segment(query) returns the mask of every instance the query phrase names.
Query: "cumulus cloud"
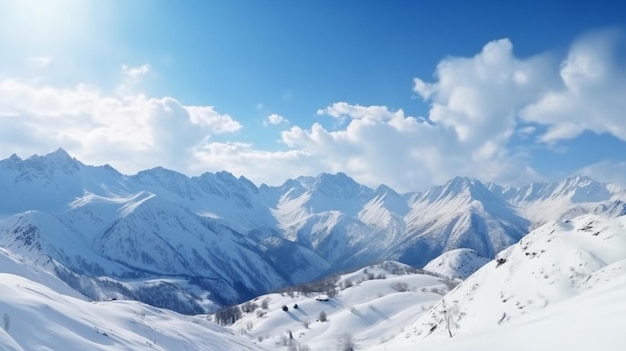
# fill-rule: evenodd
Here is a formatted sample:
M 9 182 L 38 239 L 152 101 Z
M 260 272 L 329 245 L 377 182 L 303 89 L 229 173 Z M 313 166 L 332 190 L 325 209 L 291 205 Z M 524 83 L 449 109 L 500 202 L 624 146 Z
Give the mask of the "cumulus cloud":
M 513 45 L 507 38 L 487 43 L 480 53 L 470 58 L 447 58 L 439 63 L 435 74 L 437 82 L 428 84 L 419 78 L 414 79 L 414 91 L 431 104 L 428 118 L 434 123 L 453 130 L 456 134 L 459 141 L 471 147 L 486 147 L 490 144 L 501 144 L 507 140 L 516 128 L 516 117 L 518 110 L 536 99 L 549 89 L 556 77 L 550 69 L 552 65 L 548 57 L 543 54 L 528 58 L 516 58 L 513 53 Z
M 133 172 L 158 165 L 184 170 L 192 160 L 193 150 L 203 144 L 211 135 L 238 131 L 242 126 L 229 115 L 217 113 L 212 106 L 186 106 L 171 97 L 153 98 L 143 95 L 109 96 L 90 86 L 80 85 L 70 89 L 63 89 L 16 80 L 0 80 L 0 128 L 7 137 L 0 138 L 0 149 L 13 151 L 25 155 L 47 152 L 61 146 L 65 148 L 77 157 L 97 164 L 110 163 L 126 172 Z
M 151 68 L 152 67 L 148 64 L 142 64 L 142 65 L 134 67 L 126 65 L 122 65 L 122 70 L 125 75 L 133 79 L 136 79 L 142 77 L 146 75 L 150 72 Z
M 275 125 L 285 124 L 289 122 L 287 119 L 280 115 L 276 114 L 270 114 L 264 121 L 264 125 L 266 125 L 267 127 L 268 124 Z
M 227 114 L 220 114 L 211 106 L 184 106 L 185 109 L 189 115 L 190 119 L 193 124 L 209 127 L 215 134 L 230 133 L 236 132 L 241 129 L 242 125 Z
M 626 71 L 617 64 L 615 50 L 621 42 L 621 36 L 616 31 L 604 31 L 589 34 L 581 38 L 572 46 L 559 71 L 560 84 L 544 94 L 536 101 L 525 107 L 521 114 L 524 120 L 549 126 L 548 131 L 540 137 L 541 141 L 549 143 L 574 138 L 587 130 L 597 133 L 610 133 L 626 142 L 626 125 L 624 121 L 624 111 L 626 111 Z
M 111 97 L 90 86 L 81 85 L 71 89 L 62 89 L 14 80 L 0 80 L 0 149 L 27 150 L 24 154 L 35 152 L 33 145 L 43 145 L 46 151 L 63 145 L 78 157 L 97 163 L 109 162 L 127 171 L 161 165 L 185 171 L 227 170 L 259 182 L 278 184 L 288 177 L 323 172 L 345 172 L 371 187 L 383 183 L 402 191 L 419 190 L 445 181 L 458 174 L 507 184 L 543 180 L 545 175 L 532 168 L 531 154 L 522 143 L 532 143 L 533 153 L 538 149 L 556 150 L 560 141 L 575 138 L 583 132 L 608 133 L 626 141 L 626 127 L 622 115 L 626 108 L 626 74 L 615 58 L 615 49 L 620 37 L 611 31 L 588 35 L 575 42 L 563 59 L 542 53 L 527 57 L 515 55 L 511 41 L 504 39 L 489 42 L 473 57 L 446 57 L 436 66 L 433 82 L 414 77 L 412 92 L 430 107 L 424 117 L 407 115 L 403 109 L 394 109 L 381 105 L 361 105 L 342 101 L 331 103 L 317 111 L 318 117 L 339 121 L 331 130 L 322 121 L 308 125 L 294 125 L 278 114 L 269 115 L 262 124 L 282 125 L 279 150 L 259 150 L 250 142 L 214 140 L 214 134 L 234 133 L 243 128 L 239 122 L 211 106 L 187 106 L 172 97 L 153 98 L 127 91 Z M 603 162 L 581 170 L 585 174 L 602 175 L 609 171 L 623 173 L 624 164 Z M 150 71 L 150 65 L 122 68 L 129 79 L 142 77 Z
M 332 172 L 343 171 L 370 185 L 384 183 L 403 191 L 422 189 L 427 186 L 445 181 L 457 174 L 472 175 L 487 179 L 527 174 L 526 169 L 515 162 L 516 155 L 510 155 L 501 150 L 486 150 L 467 148 L 459 141 L 454 129 L 429 123 L 422 118 L 408 116 L 401 110 L 393 111 L 383 106 L 366 106 L 352 105 L 342 102 L 331 105 L 319 112 L 328 114 L 335 118 L 348 118 L 349 121 L 345 129 L 334 131 L 327 130 L 320 124 L 316 123 L 308 130 L 295 126 L 282 133 L 282 141 L 291 148 L 307 152 L 315 157 L 325 170 Z M 485 152 L 491 153 L 491 158 L 483 158 Z M 484 144 L 486 148 L 496 146 Z
M 191 171 L 200 172 L 207 170 L 221 170 L 225 169 L 237 175 L 242 175 L 259 183 L 265 183 L 276 185 L 289 178 L 293 178 L 305 174 L 318 174 L 323 166 L 318 163 L 316 158 L 302 150 L 272 151 L 256 150 L 251 143 L 233 142 L 213 142 L 204 144 L 193 151 L 194 162 Z
M 549 142 L 546 150 L 555 150 L 558 141 L 576 137 L 583 131 L 608 132 L 620 137 L 624 125 L 618 115 L 626 109 L 626 91 L 623 87 L 626 81 L 612 60 L 615 37 L 603 33 L 598 36 L 585 37 L 576 42 L 562 62 L 543 52 L 526 58 L 514 55 L 513 44 L 506 39 L 489 42 L 473 57 L 446 57 L 436 67 L 434 83 L 414 78 L 412 91 L 431 107 L 424 118 L 405 115 L 402 109 L 392 110 L 385 106 L 365 106 L 343 102 L 334 103 L 317 111 L 319 116 L 328 116 L 341 121 L 341 127 L 330 130 L 317 123 L 309 127 L 293 126 L 281 133 L 281 141 L 293 151 L 303 152 L 309 161 L 317 163 L 320 171 L 343 171 L 370 185 L 385 183 L 402 190 L 422 189 L 430 185 L 443 182 L 456 175 L 466 175 L 507 184 L 542 180 L 546 177 L 529 165 L 531 154 L 517 144 L 514 149 L 509 145 L 514 137 L 525 139 L 539 135 L 538 142 Z

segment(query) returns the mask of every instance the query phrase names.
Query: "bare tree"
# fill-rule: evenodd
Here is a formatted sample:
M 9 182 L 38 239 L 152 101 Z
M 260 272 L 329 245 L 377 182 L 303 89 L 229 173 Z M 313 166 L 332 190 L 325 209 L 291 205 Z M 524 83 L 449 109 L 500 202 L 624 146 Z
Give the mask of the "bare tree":
M 443 321 L 450 338 L 454 337 L 453 336 L 453 330 L 455 330 L 459 327 L 457 322 L 460 315 L 460 311 L 458 306 L 455 302 L 452 306 L 448 306 L 445 300 L 446 299 L 442 299 L 442 303 L 441 305 L 443 317 Z
M 215 323 L 222 325 L 231 325 L 241 318 L 242 314 L 239 306 L 233 305 L 235 306 L 228 307 L 218 311 L 215 314 Z
M 269 298 L 264 298 L 266 299 L 263 299 L 261 303 L 261 307 L 264 309 L 268 309 L 269 305 Z
M 341 351 L 352 351 L 356 350 L 356 346 L 357 347 L 351 334 L 345 334 L 339 338 L 338 350 Z
M 5 331 L 8 332 L 10 327 L 10 318 L 8 314 L 6 313 L 4 313 L 3 318 L 3 326 Z

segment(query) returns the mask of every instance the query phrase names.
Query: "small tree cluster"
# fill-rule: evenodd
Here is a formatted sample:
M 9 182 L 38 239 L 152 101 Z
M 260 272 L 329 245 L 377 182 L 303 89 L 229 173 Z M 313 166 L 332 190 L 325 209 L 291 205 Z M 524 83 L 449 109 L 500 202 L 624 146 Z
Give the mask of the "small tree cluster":
M 290 289 L 296 290 L 305 295 L 313 293 L 323 293 L 331 297 L 337 295 L 336 289 L 336 285 L 339 279 L 338 275 L 322 280 L 304 284 L 299 285 Z
M 220 310 L 215 313 L 215 323 L 222 325 L 231 325 L 241 318 L 242 313 L 239 306 L 231 306 Z
M 256 303 L 249 301 L 245 303 L 241 306 L 241 308 L 242 312 L 246 313 L 250 313 L 255 311 L 258 306 Z
M 300 344 L 296 342 L 294 342 L 288 347 L 288 351 L 309 351 L 311 350 L 309 346 L 306 344 Z
M 268 298 L 264 298 L 261 302 L 261 308 L 266 309 L 270 308 L 269 307 L 269 303 L 270 299 Z
M 393 289 L 399 292 L 405 292 L 409 290 L 408 284 L 403 282 L 396 282 L 391 285 L 391 286 Z
M 321 311 L 319 315 L 319 320 L 320 322 L 324 322 L 327 321 L 327 316 L 325 312 L 326 311 Z
M 339 338 L 338 349 L 340 351 L 352 351 L 356 350 L 357 347 L 351 334 L 346 334 Z

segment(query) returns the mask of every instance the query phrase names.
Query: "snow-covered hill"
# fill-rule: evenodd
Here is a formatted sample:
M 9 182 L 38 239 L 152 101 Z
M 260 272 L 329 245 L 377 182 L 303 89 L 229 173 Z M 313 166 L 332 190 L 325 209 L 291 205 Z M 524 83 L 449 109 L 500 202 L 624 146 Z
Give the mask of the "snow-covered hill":
M 455 285 L 453 281 L 433 275 L 397 262 L 386 261 L 380 264 L 369 266 L 353 272 L 329 279 L 330 286 L 320 291 L 315 291 L 314 285 L 297 287 L 286 292 L 264 295 L 235 307 L 243 311 L 240 319 L 228 327 L 234 332 L 269 349 L 278 350 L 298 347 L 310 350 L 336 350 L 339 343 L 347 342 L 346 337 L 361 350 L 379 344 L 396 336 L 403 327 L 424 313 Z M 329 293 L 329 289 L 336 291 L 336 295 Z M 214 315 L 213 320 L 220 318 Z M 324 301 L 319 301 L 322 295 Z M 323 312 L 325 317 L 319 317 Z
M 487 263 L 490 260 L 481 256 L 473 250 L 469 249 L 455 249 L 444 253 L 431 261 L 424 266 L 424 270 L 442 275 L 447 277 L 465 279 L 471 275 Z
M 528 230 L 543 222 L 588 213 L 618 216 L 626 213 L 626 192 L 611 184 L 601 184 L 584 177 L 573 177 L 556 184 L 536 184 L 518 188 L 504 188 L 494 184 L 485 185 L 475 179 L 458 177 L 443 185 L 419 193 L 399 194 L 385 185 L 372 190 L 342 173 L 292 179 L 277 187 L 262 185 L 258 187 L 244 177 L 238 178 L 227 172 L 207 173 L 192 177 L 158 167 L 131 176 L 123 175 L 107 165 L 97 167 L 85 165 L 60 149 L 49 154 L 22 159 L 15 155 L 0 162 L 0 245 L 61 275 L 91 297 L 122 296 L 138 298 L 189 313 L 237 302 L 282 286 L 297 284 L 315 279 L 322 275 L 353 269 L 386 259 L 394 259 L 420 267 L 447 251 L 462 248 L 472 249 L 482 256 L 492 258 L 500 250 L 518 241 Z M 169 289 L 168 297 L 149 301 L 151 294 L 137 289 L 156 285 Z M 167 301 L 173 296 L 184 297 L 171 306 Z M 118 287 L 107 293 L 105 285 Z
M 626 342 L 626 335 L 623 331 L 623 322 L 626 311 L 626 275 L 620 274 L 607 282 L 572 298 L 538 311 L 524 315 L 501 326 L 473 331 L 450 338 L 429 340 L 417 345 L 402 337 L 367 350 L 374 351 L 411 351 L 415 350 L 430 351 L 465 351 L 469 350 L 500 351 L 504 350 L 511 351 L 552 351 L 556 350 L 579 351 L 597 350 L 608 351 L 622 351 Z
M 213 323 L 200 318 L 181 315 L 171 311 L 158 309 L 135 301 L 113 301 L 93 303 L 61 294 L 43 285 L 12 274 L 0 273 L 0 312 L 3 316 L 2 327 L 0 331 L 0 349 L 20 351 L 33 350 L 209 350 L 261 350 L 261 348 L 231 334 Z
M 542 316 L 543 310 L 563 311 L 560 306 L 566 303 L 575 309 L 575 301 L 598 298 L 599 295 L 608 295 L 626 292 L 626 217 L 612 218 L 594 215 L 585 215 L 571 220 L 551 222 L 537 229 L 523 238 L 519 243 L 499 253 L 496 260 L 490 262 L 462 283 L 426 314 L 421 317 L 395 341 L 417 343 L 426 340 L 466 335 L 495 328 L 512 323 L 524 316 Z M 596 319 L 587 323 L 599 323 L 617 334 L 621 333 L 616 325 L 604 320 Z M 605 286 L 615 280 L 622 281 L 605 292 Z M 583 314 L 575 318 L 583 321 Z M 577 314 L 568 312 L 571 317 Z
M 261 348 L 233 335 L 226 330 L 203 318 L 186 316 L 133 301 L 114 300 L 101 302 L 91 302 L 48 271 L 5 249 L 0 249 L 0 313 L 2 317 L 0 324 L 0 350 L 28 351 L 35 350 L 261 350 Z

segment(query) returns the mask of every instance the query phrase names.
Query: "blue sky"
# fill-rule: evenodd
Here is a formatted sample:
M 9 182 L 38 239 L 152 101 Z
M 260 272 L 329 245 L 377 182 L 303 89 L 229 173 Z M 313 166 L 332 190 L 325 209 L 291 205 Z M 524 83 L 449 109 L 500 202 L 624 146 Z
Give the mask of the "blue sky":
M 191 175 L 224 169 L 259 183 L 281 184 L 288 177 L 342 171 L 373 187 L 383 182 L 401 191 L 420 190 L 461 174 L 508 185 L 553 180 L 579 172 L 602 180 L 626 184 L 626 54 L 625 45 L 626 5 L 616 1 L 581 2 L 421 1 L 184 1 L 18 1 L 0 0 L 0 135 L 0 156 L 44 154 L 61 146 L 86 164 L 110 164 L 126 174 L 161 165 Z

